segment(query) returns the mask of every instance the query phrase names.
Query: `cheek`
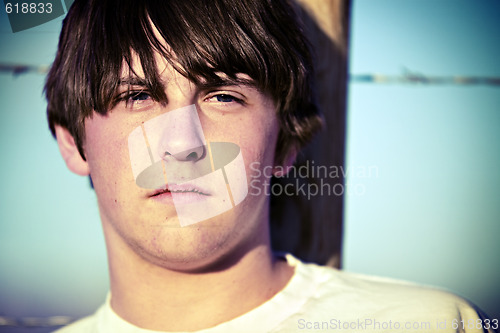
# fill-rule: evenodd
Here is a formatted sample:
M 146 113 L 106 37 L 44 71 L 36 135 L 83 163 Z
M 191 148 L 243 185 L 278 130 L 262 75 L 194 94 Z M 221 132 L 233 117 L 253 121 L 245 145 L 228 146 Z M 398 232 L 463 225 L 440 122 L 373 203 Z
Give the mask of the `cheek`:
M 270 117 L 262 119 L 264 120 L 253 124 L 245 131 L 240 144 L 242 150 L 248 154 L 246 161 L 249 163 L 256 162 L 267 164 L 271 164 L 273 163 L 279 129 L 278 123 L 276 117 Z
M 119 179 L 122 181 L 129 178 L 133 179 L 131 172 L 128 149 L 127 138 L 127 134 L 119 130 L 119 126 L 110 126 L 98 117 L 94 116 L 92 120 L 86 124 L 86 138 L 84 148 L 88 163 L 89 163 L 90 173 L 97 191 L 104 186 L 116 185 Z
M 256 125 L 250 135 L 245 136 L 244 140 L 240 143 L 246 168 L 248 182 L 250 186 L 257 184 L 264 184 L 270 181 L 274 164 L 274 159 L 279 128 L 277 120 L 272 118 L 267 121 Z

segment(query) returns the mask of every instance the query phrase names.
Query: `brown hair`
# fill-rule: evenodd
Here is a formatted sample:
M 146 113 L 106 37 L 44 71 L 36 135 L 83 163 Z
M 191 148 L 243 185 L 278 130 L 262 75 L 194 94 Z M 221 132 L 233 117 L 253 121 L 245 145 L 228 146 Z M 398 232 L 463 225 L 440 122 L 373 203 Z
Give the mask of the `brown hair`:
M 284 0 L 114 0 L 75 0 L 64 21 L 56 57 L 47 78 L 45 89 L 48 105 L 47 110 L 49 126 L 54 135 L 54 124 L 65 126 L 73 136 L 83 158 L 84 120 L 95 112 L 106 114 L 116 102 L 114 97 L 119 84 L 124 61 L 131 67 L 131 52 L 138 54 L 145 76 L 145 83 L 152 97 L 159 101 L 165 101 L 166 97 L 156 67 L 154 53 L 159 52 L 183 75 L 195 83 L 207 82 L 211 85 L 219 85 L 223 83 L 217 73 L 223 73 L 233 81 L 239 81 L 236 74 L 243 73 L 251 77 L 256 87 L 273 98 L 277 107 L 281 127 L 276 154 L 277 161 L 282 161 L 292 147 L 298 149 L 307 142 L 321 125 L 321 118 L 312 98 L 312 65 L 307 43 L 299 25 L 292 7 Z M 162 44 L 154 34 L 155 27 L 168 46 Z M 175 63 L 171 60 L 175 53 Z

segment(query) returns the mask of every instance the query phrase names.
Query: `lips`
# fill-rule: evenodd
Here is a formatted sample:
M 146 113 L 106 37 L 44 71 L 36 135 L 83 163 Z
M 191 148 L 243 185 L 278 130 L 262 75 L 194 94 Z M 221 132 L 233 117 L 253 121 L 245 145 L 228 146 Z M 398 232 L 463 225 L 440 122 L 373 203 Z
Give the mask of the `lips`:
M 203 200 L 212 195 L 210 192 L 197 186 L 192 184 L 187 183 L 185 184 L 168 184 L 168 185 L 158 189 L 149 194 L 149 197 L 154 200 L 166 204 L 185 204 L 194 203 L 198 201 Z
M 150 197 L 152 197 L 168 193 L 193 193 L 206 196 L 211 195 L 206 190 L 199 188 L 199 187 L 192 184 L 169 184 L 166 186 L 156 190 L 151 194 L 150 193 Z

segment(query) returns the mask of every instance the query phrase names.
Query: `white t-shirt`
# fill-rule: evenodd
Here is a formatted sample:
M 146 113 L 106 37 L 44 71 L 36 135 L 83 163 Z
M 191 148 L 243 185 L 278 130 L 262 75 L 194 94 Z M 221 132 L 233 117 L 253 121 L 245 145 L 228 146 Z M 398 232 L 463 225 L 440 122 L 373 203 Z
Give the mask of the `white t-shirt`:
M 396 280 L 367 276 L 340 271 L 332 268 L 303 263 L 290 255 L 286 255 L 287 262 L 295 268 L 294 275 L 284 289 L 262 305 L 239 317 L 211 328 L 197 331 L 202 333 L 277 332 L 445 332 L 495 332 L 499 325 L 498 320 L 490 320 L 481 315 L 471 304 L 459 297 L 443 291 Z M 57 331 L 61 333 L 158 333 L 137 327 L 119 317 L 111 308 L 109 295 L 107 299 L 94 315 L 82 319 Z

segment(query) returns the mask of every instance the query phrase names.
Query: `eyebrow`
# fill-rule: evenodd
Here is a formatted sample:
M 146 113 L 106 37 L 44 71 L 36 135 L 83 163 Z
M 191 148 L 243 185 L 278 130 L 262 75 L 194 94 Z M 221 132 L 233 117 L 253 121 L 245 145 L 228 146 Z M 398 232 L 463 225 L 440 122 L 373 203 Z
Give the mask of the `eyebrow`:
M 255 87 L 256 85 L 254 80 L 242 79 L 236 79 L 228 78 L 224 77 L 226 78 L 220 78 L 215 80 L 211 80 L 204 82 L 200 82 L 198 85 L 199 88 L 204 89 L 208 89 L 226 86 L 246 86 Z
M 237 78 L 235 79 L 227 77 L 219 77 L 218 79 L 214 79 L 210 80 L 204 82 L 202 81 L 197 84 L 198 88 L 206 90 L 207 89 L 211 89 L 219 87 L 228 86 L 245 86 L 256 87 L 256 82 L 252 79 L 247 79 Z M 123 77 L 120 79 L 119 86 L 136 86 L 147 87 L 148 85 L 147 81 L 143 78 L 136 76 L 132 76 L 128 77 Z
M 121 77 L 119 85 L 121 86 L 125 85 L 130 86 L 147 86 L 147 83 L 145 79 L 140 78 L 136 76 L 132 76 L 130 77 Z

